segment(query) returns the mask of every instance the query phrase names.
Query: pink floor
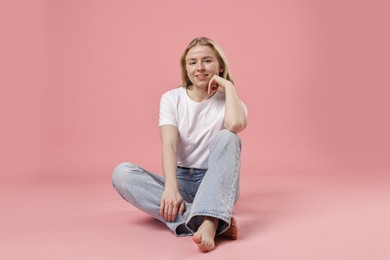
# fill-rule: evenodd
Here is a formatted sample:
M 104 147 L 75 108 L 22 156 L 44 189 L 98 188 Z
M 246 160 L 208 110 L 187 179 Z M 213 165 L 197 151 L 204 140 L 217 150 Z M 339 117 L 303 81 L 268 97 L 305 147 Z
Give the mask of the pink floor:
M 218 239 L 216 250 L 206 254 L 200 253 L 190 238 L 177 238 L 168 231 L 164 225 L 139 212 L 121 199 L 111 187 L 110 182 L 85 184 L 1 184 L 0 247 L 0 259 L 195 259 L 270 259 L 274 260 L 299 259 L 340 259 L 345 260 L 390 259 L 389 237 L 390 233 L 390 187 L 388 179 L 378 177 L 368 183 L 368 178 L 354 181 L 347 179 L 343 181 L 318 177 L 283 175 L 261 176 L 248 175 L 242 177 L 242 190 L 240 199 L 235 209 L 235 215 L 239 223 L 240 236 L 237 241 Z

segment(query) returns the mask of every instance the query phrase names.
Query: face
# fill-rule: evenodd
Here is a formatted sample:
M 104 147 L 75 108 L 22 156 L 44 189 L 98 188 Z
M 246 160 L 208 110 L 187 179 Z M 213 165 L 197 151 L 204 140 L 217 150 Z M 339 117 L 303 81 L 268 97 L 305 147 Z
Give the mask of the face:
M 217 74 L 218 75 L 221 71 L 220 65 L 216 55 L 212 48 L 208 46 L 203 46 L 197 45 L 190 49 L 187 54 L 185 59 L 186 63 L 186 68 L 187 74 L 194 87 L 207 88 L 209 82 L 212 77 Z

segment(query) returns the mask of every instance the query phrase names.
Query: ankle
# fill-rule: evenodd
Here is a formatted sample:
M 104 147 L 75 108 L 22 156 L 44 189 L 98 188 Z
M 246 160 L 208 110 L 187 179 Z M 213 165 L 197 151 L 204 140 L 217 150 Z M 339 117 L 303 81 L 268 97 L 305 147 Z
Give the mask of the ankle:
M 219 219 L 213 217 L 205 216 L 203 219 L 202 225 L 203 224 L 212 225 L 212 227 L 216 230 L 218 226 L 219 222 Z

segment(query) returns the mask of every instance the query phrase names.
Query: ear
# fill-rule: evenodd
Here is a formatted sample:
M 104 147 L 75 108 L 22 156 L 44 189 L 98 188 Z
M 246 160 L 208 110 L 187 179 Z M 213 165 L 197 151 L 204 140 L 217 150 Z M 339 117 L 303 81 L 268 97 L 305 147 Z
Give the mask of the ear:
M 220 73 L 224 72 L 223 71 L 223 68 L 220 68 Z

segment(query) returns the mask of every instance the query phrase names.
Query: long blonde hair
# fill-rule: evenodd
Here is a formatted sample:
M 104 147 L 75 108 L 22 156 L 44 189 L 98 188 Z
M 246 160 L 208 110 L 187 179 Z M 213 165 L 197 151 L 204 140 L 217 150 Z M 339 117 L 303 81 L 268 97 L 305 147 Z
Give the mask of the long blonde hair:
M 181 69 L 182 77 L 182 87 L 186 88 L 193 84 L 192 83 L 187 75 L 186 64 L 186 56 L 189 50 L 194 47 L 199 45 L 202 46 L 208 46 L 213 49 L 217 57 L 220 67 L 223 71 L 218 75 L 230 81 L 234 84 L 233 79 L 227 59 L 220 46 L 214 41 L 206 37 L 197 37 L 191 41 L 185 50 L 180 60 Z

